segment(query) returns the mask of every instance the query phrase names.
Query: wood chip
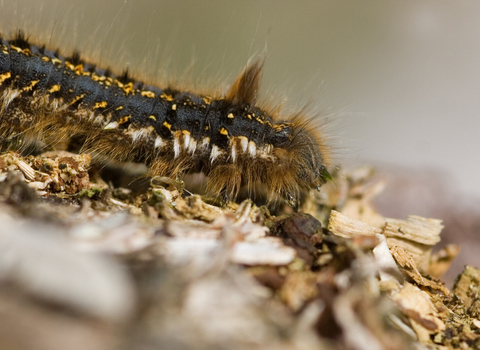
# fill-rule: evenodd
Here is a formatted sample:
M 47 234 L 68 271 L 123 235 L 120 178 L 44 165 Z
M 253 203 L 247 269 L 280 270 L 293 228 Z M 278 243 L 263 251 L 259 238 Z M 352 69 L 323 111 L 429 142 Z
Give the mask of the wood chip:
M 437 317 L 437 311 L 430 299 L 429 295 L 410 283 L 405 283 L 405 284 L 401 291 L 392 296 L 392 300 L 396 302 L 405 315 L 407 316 L 418 324 L 415 326 L 420 326 L 430 332 L 437 332 L 445 329 L 445 324 L 441 319 Z M 415 330 L 419 335 L 419 331 L 414 327 Z
M 440 233 L 444 227 L 442 224 L 442 220 L 436 219 L 429 219 L 418 216 L 410 215 L 407 220 L 403 220 L 387 218 L 385 227 L 383 233 L 388 237 L 395 237 L 426 245 L 434 245 L 440 241 Z
M 369 224 L 363 222 L 349 217 L 337 211 L 332 210 L 330 216 L 328 227 L 331 232 L 340 237 L 347 238 L 352 238 L 356 236 L 374 236 L 382 232 L 382 230 L 369 225 Z
M 401 247 L 397 246 L 394 246 L 390 248 L 392 255 L 396 261 L 401 267 L 410 269 L 414 271 L 415 273 L 419 275 L 420 279 L 423 280 L 422 276 L 418 270 L 415 262 L 411 255 L 408 254 L 406 250 Z
M 408 276 L 418 285 L 424 287 L 426 287 L 432 290 L 441 292 L 442 293 L 446 296 L 450 296 L 451 292 L 442 284 L 433 280 L 432 280 L 425 278 L 413 271 L 405 270 L 401 271 Z
M 418 216 L 409 216 L 407 220 L 403 220 L 387 218 L 383 232 L 387 239 L 387 244 L 391 247 L 402 247 L 412 257 L 419 271 L 425 273 L 429 273 L 430 258 L 432 246 L 440 241 L 440 234 L 443 228 L 442 220 L 434 219 L 429 219 Z

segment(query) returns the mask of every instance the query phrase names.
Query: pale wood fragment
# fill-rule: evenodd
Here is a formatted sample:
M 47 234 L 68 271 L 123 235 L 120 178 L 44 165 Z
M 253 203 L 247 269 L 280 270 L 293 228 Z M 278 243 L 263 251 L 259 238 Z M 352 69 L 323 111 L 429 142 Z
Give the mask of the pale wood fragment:
M 444 322 L 438 317 L 438 312 L 433 304 L 429 295 L 415 286 L 407 282 L 406 282 L 403 288 L 391 298 L 399 307 L 405 315 L 409 318 L 414 329 L 420 339 L 424 342 L 429 339 L 423 339 L 427 333 L 429 334 L 445 330 L 446 327 Z
M 330 216 L 328 227 L 331 232 L 340 237 L 347 238 L 352 238 L 358 236 L 373 236 L 382 232 L 382 230 L 369 225 L 369 224 L 363 222 L 349 217 L 339 212 L 332 210 Z
M 383 233 L 387 238 L 387 244 L 391 247 L 402 247 L 412 257 L 415 262 L 418 269 L 422 272 L 429 273 L 429 268 L 432 246 L 440 241 L 440 234 L 443 228 L 442 220 L 434 219 L 429 219 L 418 216 L 411 215 L 405 220 L 387 218 Z
M 386 224 L 383 232 L 387 237 L 395 237 L 426 245 L 432 246 L 440 241 L 440 233 L 444 227 L 442 224 L 442 220 L 436 219 L 429 219 L 418 216 L 411 215 L 405 220 L 386 218 Z

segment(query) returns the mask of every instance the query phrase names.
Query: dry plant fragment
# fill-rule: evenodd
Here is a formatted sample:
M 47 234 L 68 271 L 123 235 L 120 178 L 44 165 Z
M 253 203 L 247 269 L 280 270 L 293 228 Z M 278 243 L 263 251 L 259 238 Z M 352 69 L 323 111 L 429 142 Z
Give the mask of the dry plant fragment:
M 319 257 L 319 251 L 318 247 L 322 241 L 322 224 L 310 215 L 297 213 L 287 217 L 278 219 L 275 221 L 271 229 L 271 234 L 281 238 L 284 244 L 295 249 L 299 258 L 303 259 L 309 266 Z
M 480 299 L 480 271 L 472 266 L 467 265 L 461 275 L 459 275 L 455 283 L 453 292 L 464 302 L 466 309 L 469 309 L 474 303 L 476 301 Z
M 442 220 L 434 219 L 428 219 L 418 216 L 410 215 L 407 220 L 391 219 L 387 218 L 384 233 L 387 237 L 396 237 L 426 245 L 433 245 L 440 242 L 440 233 L 444 227 L 442 224 Z
M 65 196 L 76 194 L 84 189 L 89 189 L 91 185 L 88 173 L 88 169 L 90 165 L 90 156 L 85 154 L 78 155 L 65 152 L 48 152 L 36 157 L 30 156 L 24 157 L 12 152 L 0 155 L 2 167 L 0 167 L 0 176 L 9 171 L 18 171 L 22 173 L 28 181 L 31 188 L 37 190 L 37 194 L 43 196 L 51 192 Z
M 445 330 L 445 324 L 438 316 L 437 311 L 430 299 L 429 295 L 409 283 L 405 283 L 404 287 L 397 293 L 392 296 L 392 300 L 397 303 L 405 315 L 409 317 L 413 327 L 421 341 L 425 342 L 429 341 L 429 334 L 431 333 Z
M 423 281 L 423 279 L 420 273 L 417 269 L 416 264 L 412 257 L 410 256 L 406 250 L 401 247 L 395 246 L 394 246 L 390 248 L 392 256 L 396 259 L 395 260 L 401 267 L 410 269 L 417 274 L 422 281 Z
M 388 246 L 398 246 L 403 248 L 410 254 L 421 272 L 428 272 L 430 262 L 431 250 L 434 245 L 440 241 L 440 234 L 443 228 L 442 220 L 434 219 L 428 219 L 418 216 L 409 216 L 408 220 L 390 219 L 386 218 L 386 223 L 383 232 L 387 239 Z
M 347 238 L 352 238 L 358 236 L 373 236 L 377 234 L 382 233 L 381 229 L 373 227 L 370 225 L 359 220 L 353 219 L 337 211 L 333 210 L 332 209 L 328 225 L 328 229 L 336 235 L 340 237 Z
M 17 165 L 27 179 L 31 181 L 35 179 L 35 172 L 33 168 L 25 162 L 21 160 L 17 160 Z

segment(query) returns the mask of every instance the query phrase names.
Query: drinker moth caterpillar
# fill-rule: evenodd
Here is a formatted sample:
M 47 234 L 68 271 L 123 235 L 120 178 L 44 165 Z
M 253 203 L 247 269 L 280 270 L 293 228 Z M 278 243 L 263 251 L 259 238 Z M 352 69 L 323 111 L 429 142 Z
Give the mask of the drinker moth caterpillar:
M 227 200 L 233 200 L 243 186 L 252 194 L 258 187 L 267 188 L 269 200 L 283 199 L 294 206 L 302 191 L 320 187 L 330 176 L 327 170 L 329 163 L 329 150 L 321 131 L 316 129 L 311 120 L 301 113 L 285 118 L 256 104 L 263 63 L 260 59 L 248 65 L 225 94 L 217 96 L 201 95 L 169 87 L 161 88 L 147 85 L 130 77 L 128 72 L 118 76 L 107 69 L 102 69 L 81 59 L 77 52 L 67 57 L 41 46 L 30 44 L 21 32 L 14 39 L 8 40 L 0 37 L 0 147 L 6 149 L 37 140 L 53 145 L 80 142 L 82 152 L 117 161 L 145 162 L 149 169 L 147 175 L 180 178 L 186 173 L 203 172 L 207 177 L 207 192 Z

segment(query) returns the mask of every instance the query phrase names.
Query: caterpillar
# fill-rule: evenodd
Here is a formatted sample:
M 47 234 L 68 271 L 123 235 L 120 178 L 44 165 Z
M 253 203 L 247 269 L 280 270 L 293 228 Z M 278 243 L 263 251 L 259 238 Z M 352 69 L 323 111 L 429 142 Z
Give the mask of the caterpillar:
M 170 87 L 162 88 L 148 85 L 132 78 L 127 69 L 122 75 L 115 75 L 112 71 L 84 61 L 77 51 L 68 57 L 32 42 L 20 31 L 13 39 L 0 38 L 0 145 L 4 150 L 31 140 L 42 140 L 48 144 L 67 144 L 74 141 L 81 144 L 81 151 L 116 161 L 144 162 L 148 167 L 147 176 L 159 175 L 181 179 L 186 173 L 203 172 L 207 177 L 207 192 L 227 200 L 234 200 L 243 186 L 253 195 L 256 188 L 266 188 L 270 202 L 279 198 L 292 205 L 296 203 L 302 191 L 318 188 L 330 178 L 327 168 L 329 164 L 329 148 L 324 136 L 302 112 L 284 119 L 278 113 L 258 105 L 258 93 L 263 64 L 261 59 L 248 64 L 226 93 L 217 95 L 203 95 Z

